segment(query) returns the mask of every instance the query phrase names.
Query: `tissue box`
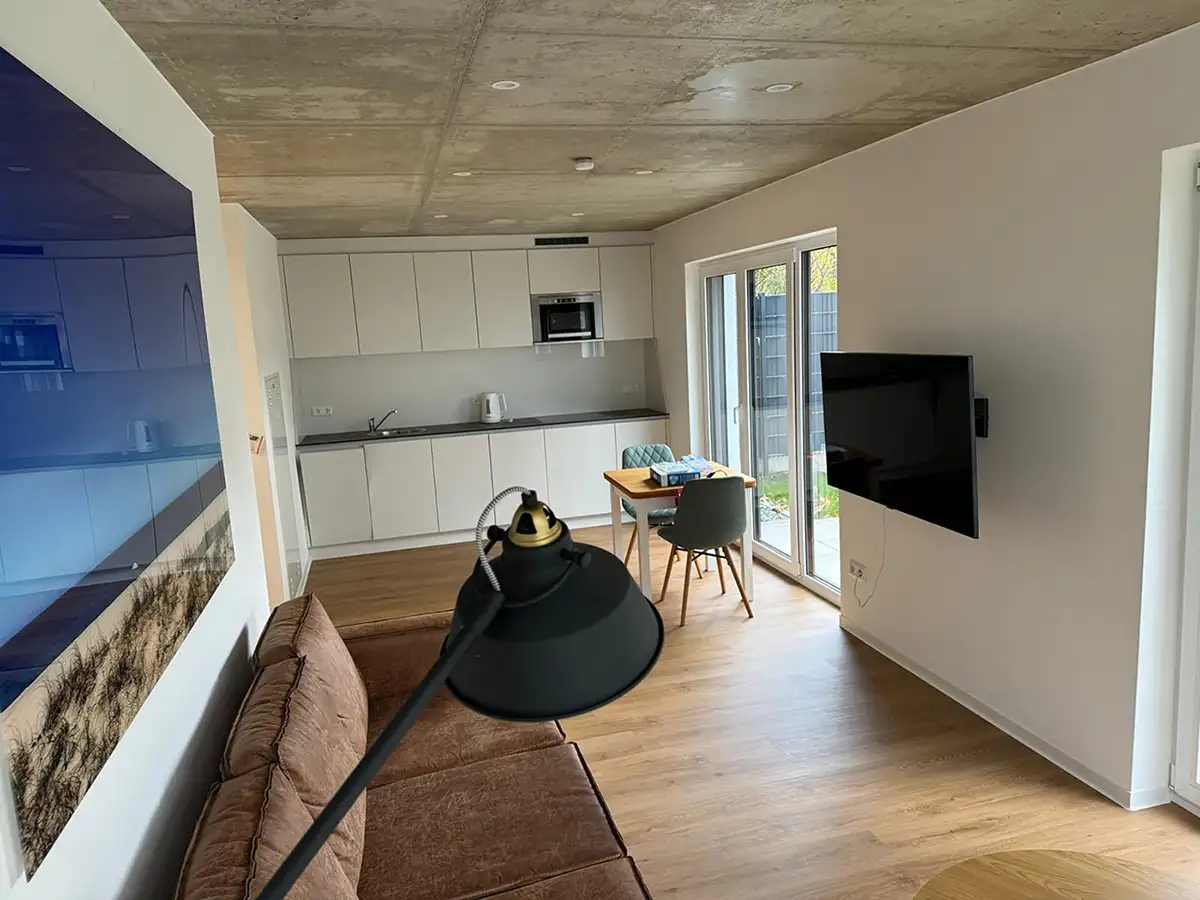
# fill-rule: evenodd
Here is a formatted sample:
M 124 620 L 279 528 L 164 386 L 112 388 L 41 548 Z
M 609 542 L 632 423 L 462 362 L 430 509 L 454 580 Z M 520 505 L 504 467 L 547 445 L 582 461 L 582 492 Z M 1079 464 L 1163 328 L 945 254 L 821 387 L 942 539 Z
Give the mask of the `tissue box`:
M 672 487 L 681 486 L 688 481 L 701 477 L 701 471 L 688 464 L 680 462 L 656 463 L 650 467 L 651 477 L 658 485 L 665 487 Z

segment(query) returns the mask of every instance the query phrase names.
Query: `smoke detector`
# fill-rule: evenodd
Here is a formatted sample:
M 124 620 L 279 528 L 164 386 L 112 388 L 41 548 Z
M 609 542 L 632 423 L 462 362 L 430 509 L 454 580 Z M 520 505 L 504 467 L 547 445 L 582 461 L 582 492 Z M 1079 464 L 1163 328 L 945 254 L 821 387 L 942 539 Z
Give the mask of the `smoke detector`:
M 579 172 L 589 172 L 595 169 L 595 162 L 593 158 L 589 157 L 578 157 L 573 159 L 574 169 Z

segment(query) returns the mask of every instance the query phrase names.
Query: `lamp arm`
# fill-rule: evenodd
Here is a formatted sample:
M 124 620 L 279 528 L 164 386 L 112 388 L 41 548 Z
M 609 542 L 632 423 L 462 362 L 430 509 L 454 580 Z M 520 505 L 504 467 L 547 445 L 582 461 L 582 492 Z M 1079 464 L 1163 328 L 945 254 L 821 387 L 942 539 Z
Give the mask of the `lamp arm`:
M 476 618 L 447 644 L 438 659 L 336 792 L 269 881 L 259 896 L 259 900 L 282 900 L 361 794 L 366 790 L 386 761 L 398 746 L 433 696 L 444 684 L 454 668 L 478 636 L 487 628 L 504 604 L 504 595 L 497 591 L 490 594 L 487 604 Z

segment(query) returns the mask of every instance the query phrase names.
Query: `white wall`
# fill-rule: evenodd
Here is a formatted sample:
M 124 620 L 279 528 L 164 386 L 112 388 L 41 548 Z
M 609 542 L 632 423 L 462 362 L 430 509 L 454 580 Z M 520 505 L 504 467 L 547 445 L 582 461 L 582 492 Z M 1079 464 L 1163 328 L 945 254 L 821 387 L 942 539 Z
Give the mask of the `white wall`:
M 892 512 L 886 516 L 887 562 L 875 598 L 864 610 L 845 597 L 844 621 L 1074 770 L 1122 802 L 1142 805 L 1165 800 L 1182 531 L 1184 427 L 1169 422 L 1186 416 L 1194 300 L 1195 194 L 1189 174 L 1197 156 L 1173 157 L 1172 203 L 1160 204 L 1165 152 L 1200 140 L 1200 26 L 903 134 L 664 227 L 655 233 L 655 316 L 665 393 L 677 444 L 700 441 L 699 367 L 700 297 L 684 275 L 688 262 L 836 226 L 840 245 L 840 347 L 859 350 L 974 353 L 978 393 L 992 398 L 991 437 L 979 443 L 980 539 L 975 542 Z M 845 497 L 842 508 L 842 555 L 880 567 L 884 522 L 881 507 Z
M 277 372 L 280 376 L 285 434 L 272 437 L 285 443 L 287 450 L 272 455 L 271 478 L 280 543 L 286 555 L 293 552 L 292 541 L 285 533 L 282 518 L 287 516 L 297 537 L 300 571 L 307 571 L 309 564 L 309 547 L 300 498 L 295 446 L 297 439 L 286 311 L 284 306 L 276 238 L 238 204 L 222 204 L 226 239 L 232 259 L 238 259 L 251 307 L 260 396 L 264 379 Z
M 0 44 L 192 191 L 209 343 L 237 560 L 32 881 L 18 883 L 10 893 L 15 898 L 95 898 L 169 896 L 202 801 L 213 779 L 226 730 L 249 679 L 249 653 L 267 615 L 265 580 L 249 456 L 246 451 L 246 428 L 211 136 L 97 0 L 8 0 L 0 6 Z M 12 847 L 11 818 L 3 820 L 5 847 Z
M 368 417 L 379 417 L 394 407 L 399 411 L 388 424 L 425 425 L 477 420 L 480 413 L 473 400 L 479 392 L 495 390 L 506 393 L 510 415 L 517 417 L 640 407 L 647 405 L 647 348 L 653 341 L 605 341 L 603 357 L 581 358 L 580 345 L 554 347 L 540 355 L 532 348 L 518 348 L 303 359 L 292 361 L 300 434 L 365 429 Z M 311 407 L 328 405 L 335 409 L 332 417 L 311 417 Z M 651 377 L 657 386 L 657 372 Z

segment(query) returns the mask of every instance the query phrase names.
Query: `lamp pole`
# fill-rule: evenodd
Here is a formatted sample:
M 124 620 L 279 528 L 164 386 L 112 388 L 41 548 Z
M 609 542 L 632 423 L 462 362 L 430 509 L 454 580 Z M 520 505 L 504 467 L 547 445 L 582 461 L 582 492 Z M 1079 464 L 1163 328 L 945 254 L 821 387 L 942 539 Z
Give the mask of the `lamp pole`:
M 340 787 L 269 881 L 258 900 L 282 900 L 359 797 L 369 786 L 386 761 L 398 746 L 433 696 L 445 683 L 454 668 L 474 642 L 493 620 L 503 605 L 505 598 L 499 591 L 492 591 L 478 616 L 447 643 L 438 659 Z

